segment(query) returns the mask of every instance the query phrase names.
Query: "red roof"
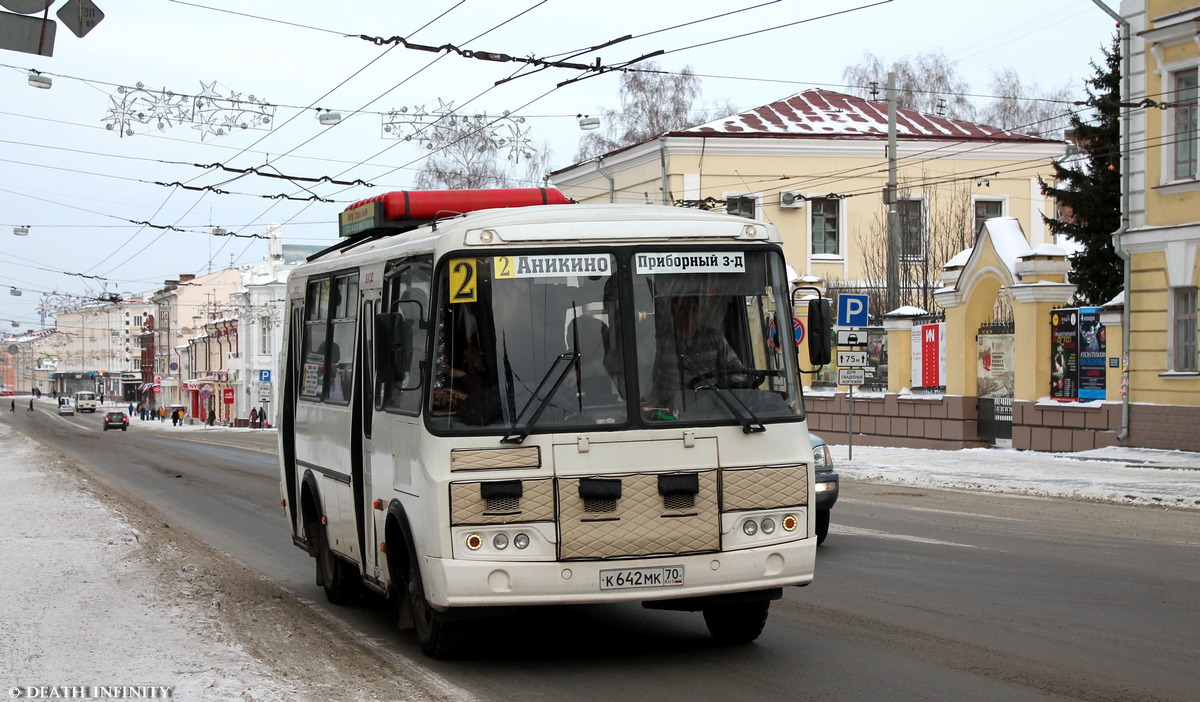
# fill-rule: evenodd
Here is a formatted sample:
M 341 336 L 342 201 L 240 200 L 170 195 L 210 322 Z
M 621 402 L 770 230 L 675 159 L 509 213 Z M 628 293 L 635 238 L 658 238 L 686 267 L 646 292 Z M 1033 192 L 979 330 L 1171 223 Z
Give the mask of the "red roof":
M 875 101 L 823 89 L 812 89 L 749 111 L 672 133 L 673 136 L 760 136 L 871 139 L 887 139 L 887 104 L 883 101 Z M 1047 143 L 1053 140 L 908 109 L 897 109 L 897 137 L 905 139 L 940 139 Z

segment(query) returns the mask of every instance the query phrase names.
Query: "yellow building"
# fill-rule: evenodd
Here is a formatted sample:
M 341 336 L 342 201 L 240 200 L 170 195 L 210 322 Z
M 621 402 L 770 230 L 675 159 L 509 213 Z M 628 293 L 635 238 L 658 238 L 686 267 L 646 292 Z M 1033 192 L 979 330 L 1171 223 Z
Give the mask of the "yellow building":
M 1164 109 L 1133 108 L 1128 121 L 1126 172 L 1126 229 L 1117 239 L 1129 262 L 1129 348 L 1128 440 L 1131 445 L 1200 450 L 1200 372 L 1197 323 L 1200 256 L 1200 140 L 1197 129 L 1197 88 L 1200 65 L 1200 5 L 1182 0 L 1128 0 L 1121 3 L 1121 14 L 1131 24 L 1131 68 L 1125 88 L 1125 101 L 1137 105 L 1149 99 Z
M 685 204 L 710 203 L 776 224 L 782 234 L 787 262 L 799 275 L 820 277 L 832 287 L 849 287 L 874 291 L 872 313 L 882 315 L 886 255 L 884 190 L 888 180 L 888 104 L 826 90 L 810 90 L 753 110 L 672 133 L 553 172 L 552 182 L 575 200 L 592 202 Z M 1037 178 L 1053 179 L 1050 161 L 1064 153 L 1064 143 L 907 109 L 897 110 L 898 203 L 903 294 L 900 302 L 934 311 L 933 291 L 944 262 L 972 244 L 985 218 L 1001 216 L 1017 218 L 1032 247 L 1051 242 L 1041 214 L 1053 211 L 1053 202 L 1041 194 Z

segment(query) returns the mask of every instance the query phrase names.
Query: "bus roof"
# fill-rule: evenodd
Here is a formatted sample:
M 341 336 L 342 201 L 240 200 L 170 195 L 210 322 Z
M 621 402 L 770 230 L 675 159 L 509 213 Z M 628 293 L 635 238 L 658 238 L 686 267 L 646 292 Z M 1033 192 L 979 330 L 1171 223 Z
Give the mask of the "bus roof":
M 567 205 L 543 205 L 479 210 L 445 219 L 410 230 L 362 241 L 346 241 L 327 250 L 294 272 L 299 275 L 360 264 L 364 261 L 421 251 L 440 253 L 457 249 L 552 246 L 589 244 L 681 243 L 685 240 L 700 243 L 781 243 L 776 227 L 763 221 L 701 210 L 657 205 L 591 204 Z

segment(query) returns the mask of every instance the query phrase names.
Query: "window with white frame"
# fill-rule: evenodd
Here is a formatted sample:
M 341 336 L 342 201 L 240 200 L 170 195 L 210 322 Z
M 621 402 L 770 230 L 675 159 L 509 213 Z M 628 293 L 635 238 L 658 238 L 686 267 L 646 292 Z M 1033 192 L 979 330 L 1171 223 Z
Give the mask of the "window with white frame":
M 1198 339 L 1197 314 L 1198 302 L 1197 287 L 1174 287 L 1173 292 L 1172 326 L 1173 332 L 1173 359 L 1172 370 L 1194 372 L 1200 369 L 1198 362 Z
M 1002 216 L 1003 202 L 999 200 L 987 200 L 977 199 L 974 203 L 974 238 L 978 239 L 983 227 L 985 221 L 990 218 Z
M 268 316 L 262 316 L 259 320 L 259 353 L 263 355 L 268 355 L 272 353 L 272 339 L 271 318 Z
M 814 198 L 808 200 L 811 210 L 811 230 L 810 228 L 812 255 L 841 255 L 839 241 L 840 200 L 831 198 Z
M 899 223 L 900 239 L 900 254 L 906 258 L 919 258 L 924 255 L 924 230 L 923 201 L 918 199 L 903 199 L 896 202 Z
M 1197 127 L 1197 68 L 1172 73 L 1174 87 L 1174 126 L 1172 144 L 1173 160 L 1173 178 L 1177 180 L 1195 179 L 1197 175 L 1198 158 Z

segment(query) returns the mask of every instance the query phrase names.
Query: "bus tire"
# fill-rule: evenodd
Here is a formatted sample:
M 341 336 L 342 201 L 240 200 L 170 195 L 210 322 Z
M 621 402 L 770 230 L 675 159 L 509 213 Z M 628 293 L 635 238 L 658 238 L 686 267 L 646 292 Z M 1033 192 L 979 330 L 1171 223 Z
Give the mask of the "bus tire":
M 817 538 L 817 544 L 823 544 L 827 537 L 830 523 L 830 510 L 826 509 L 824 510 L 817 510 L 815 516 L 815 531 Z
M 424 593 L 417 559 L 410 555 L 408 573 L 408 600 L 411 610 L 411 618 L 418 642 L 424 654 L 435 659 L 446 659 L 455 657 L 461 651 L 464 641 L 462 622 L 449 620 L 441 613 L 430 607 Z
M 361 593 L 359 575 L 351 565 L 333 554 L 328 543 L 327 528 L 323 525 L 318 525 L 319 550 L 317 556 L 317 584 L 322 585 L 329 602 L 339 605 L 350 604 L 358 600 Z
M 706 625 L 713 638 L 722 644 L 731 645 L 747 644 L 758 638 L 765 626 L 771 601 L 752 601 L 711 607 L 703 610 L 703 614 Z

